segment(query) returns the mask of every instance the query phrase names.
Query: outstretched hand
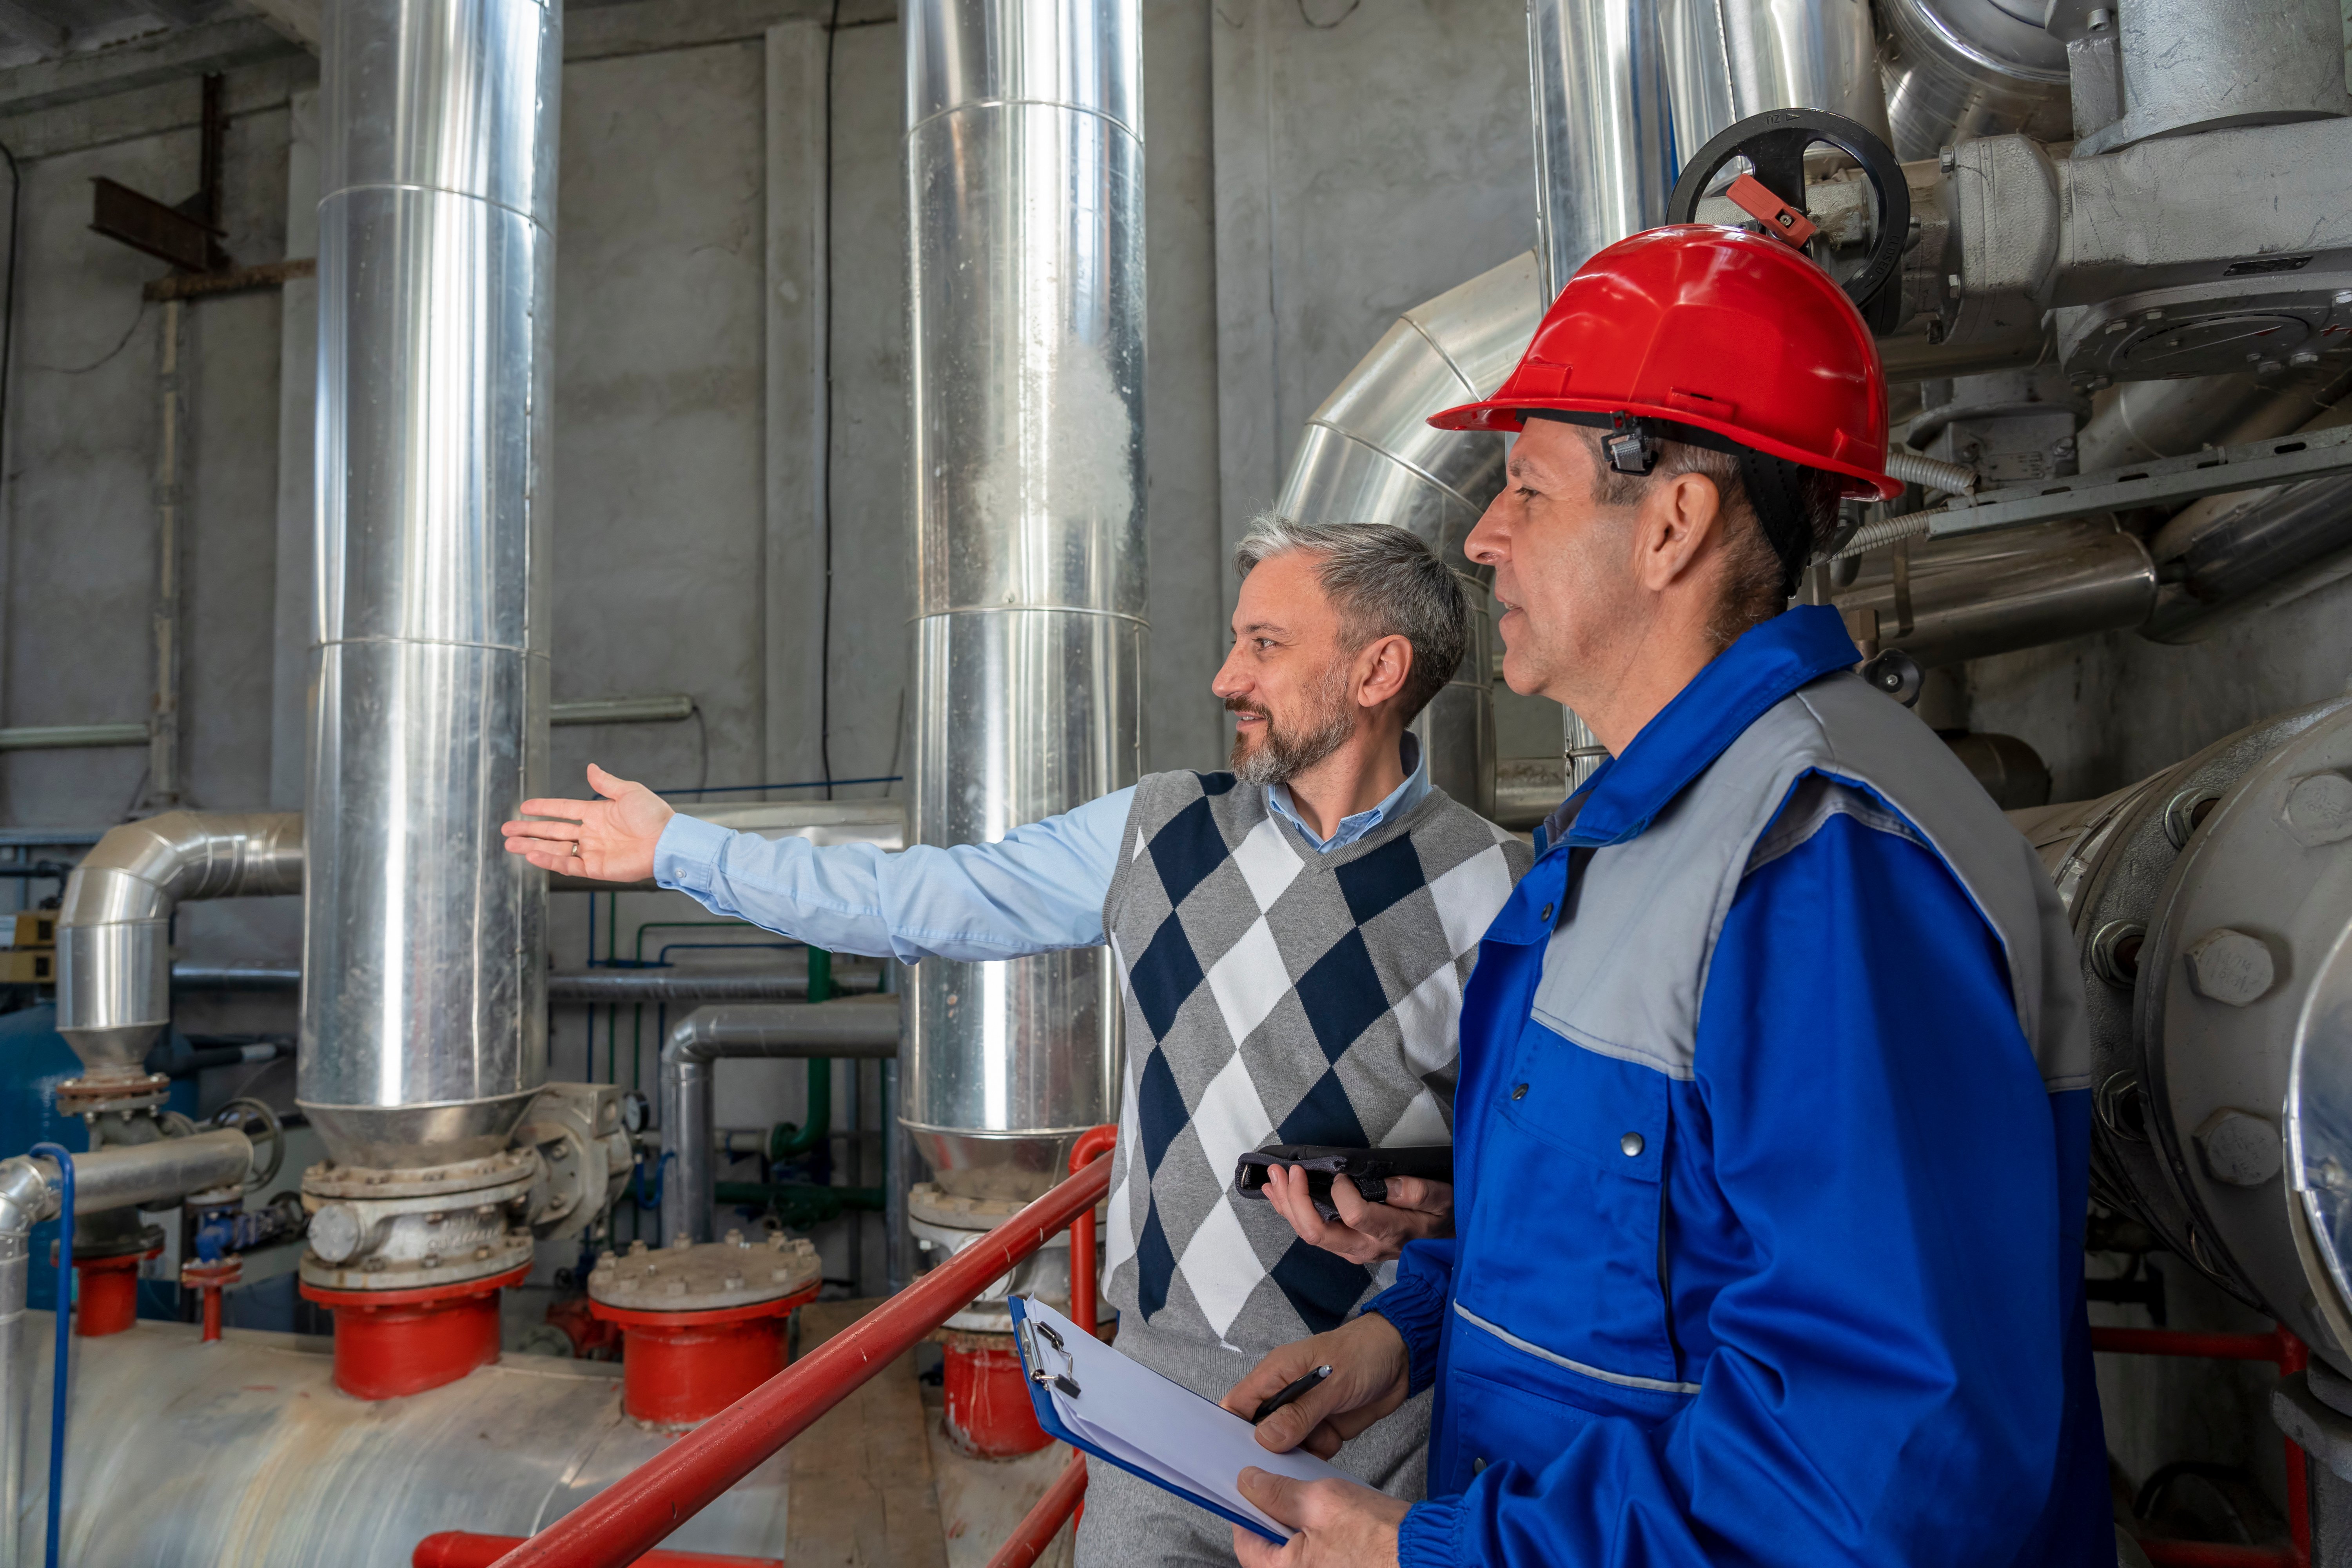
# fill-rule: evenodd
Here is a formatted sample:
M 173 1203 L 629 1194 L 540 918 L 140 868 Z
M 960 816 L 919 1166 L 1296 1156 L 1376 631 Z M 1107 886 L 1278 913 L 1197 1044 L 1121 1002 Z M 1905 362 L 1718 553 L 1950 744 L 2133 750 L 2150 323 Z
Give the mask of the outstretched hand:
M 619 882 L 643 881 L 653 877 L 655 847 L 675 811 L 643 784 L 617 778 L 593 763 L 587 768 L 587 783 L 604 799 L 592 801 L 548 798 L 524 800 L 520 819 L 504 823 L 505 848 L 545 870 Z
M 1369 1265 L 1397 1258 L 1408 1241 L 1453 1235 L 1453 1188 L 1451 1184 L 1399 1176 L 1386 1178 L 1387 1200 L 1377 1204 L 1362 1198 L 1350 1179 L 1334 1179 L 1330 1201 L 1340 1215 L 1337 1222 L 1324 1220 L 1313 1203 L 1306 1170 L 1276 1165 L 1266 1169 L 1265 1189 L 1269 1202 L 1305 1241 L 1359 1264 Z

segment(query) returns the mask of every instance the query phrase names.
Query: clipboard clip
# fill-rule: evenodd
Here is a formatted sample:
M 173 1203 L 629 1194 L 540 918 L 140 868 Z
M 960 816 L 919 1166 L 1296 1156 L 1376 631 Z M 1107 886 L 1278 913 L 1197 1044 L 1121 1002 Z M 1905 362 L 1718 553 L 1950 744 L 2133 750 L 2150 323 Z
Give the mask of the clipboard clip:
M 1081 1396 L 1081 1386 L 1067 1374 L 1052 1371 L 1045 1367 L 1035 1342 L 1036 1336 L 1042 1336 L 1066 1357 L 1067 1352 L 1065 1342 L 1050 1326 L 1032 1321 L 1024 1316 L 1019 1325 L 1025 1346 L 1032 1381 L 1043 1386 L 1054 1389 L 1073 1399 Z

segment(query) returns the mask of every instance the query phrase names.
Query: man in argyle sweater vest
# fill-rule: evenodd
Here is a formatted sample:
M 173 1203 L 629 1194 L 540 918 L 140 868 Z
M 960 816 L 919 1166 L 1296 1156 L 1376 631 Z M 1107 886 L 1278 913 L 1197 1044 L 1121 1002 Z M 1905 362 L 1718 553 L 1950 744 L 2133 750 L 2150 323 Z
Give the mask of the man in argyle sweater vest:
M 1531 858 L 1519 841 L 1437 791 L 1344 848 L 1318 856 L 1266 805 L 1266 791 L 1238 787 L 1233 774 L 1174 773 L 1145 778 L 1129 810 L 1125 850 L 1105 906 L 1105 924 L 1124 980 L 1128 1068 L 1108 1219 L 1107 1298 L 1120 1311 L 1119 1349 L 1208 1397 L 1218 1397 L 1271 1346 L 1336 1326 L 1393 1277 L 1393 1265 L 1368 1268 L 1303 1241 L 1269 1204 L 1236 1199 L 1230 1187 L 1238 1155 L 1275 1142 L 1398 1147 L 1449 1142 L 1460 997 L 1480 936 Z M 1428 1412 L 1417 1400 L 1349 1446 L 1342 1463 L 1374 1484 L 1417 1498 Z M 1227 1560 L 1224 1527 L 1202 1513 L 1211 1561 Z M 1164 1542 L 1122 1531 L 1133 1551 L 1169 1562 Z M 1150 1513 L 1200 1513 L 1172 1500 Z
M 1525 847 L 1432 787 L 1418 741 L 1404 728 L 1464 661 L 1470 610 L 1458 578 L 1410 532 L 1382 525 L 1304 527 L 1269 519 L 1243 543 L 1234 647 L 1213 689 L 1234 717 L 1234 773 L 1162 773 L 986 843 L 905 849 L 763 839 L 677 815 L 645 787 L 589 770 L 601 801 L 531 800 L 507 827 L 508 847 L 539 866 L 624 882 L 651 877 L 726 913 L 835 952 L 980 962 L 1109 942 L 1127 979 L 1127 1074 L 1107 1247 L 1121 1348 L 1213 1400 L 1267 1348 L 1344 1319 L 1392 1272 L 1349 1259 L 1394 1258 L 1405 1238 L 1450 1233 L 1450 1187 L 1393 1181 L 1388 1204 L 1354 1205 L 1344 1226 L 1323 1222 L 1289 1183 L 1270 1185 L 1271 1203 L 1235 1204 L 1225 1192 L 1240 1152 L 1280 1141 L 1387 1147 L 1449 1142 L 1459 996 L 1479 935 L 1531 858 Z M 1095 1464 L 1076 1548 L 1080 1568 L 1233 1563 L 1228 1526 L 1112 1466 Z M 1395 1413 L 1341 1461 L 1353 1474 L 1411 1500 L 1422 1495 L 1427 1401 Z

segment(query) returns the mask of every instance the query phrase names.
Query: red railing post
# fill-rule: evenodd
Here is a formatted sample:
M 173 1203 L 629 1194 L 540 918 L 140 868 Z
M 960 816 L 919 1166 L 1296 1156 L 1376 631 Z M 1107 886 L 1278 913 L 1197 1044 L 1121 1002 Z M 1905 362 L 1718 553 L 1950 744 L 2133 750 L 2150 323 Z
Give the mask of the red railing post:
M 1045 1551 L 1073 1513 L 1082 1509 L 1087 1477 L 1086 1457 L 1074 1451 L 1068 1463 L 1050 1489 L 989 1561 L 986 1568 L 1029 1568 Z
M 1073 1220 L 1071 1227 L 1070 1279 L 1071 1319 L 1084 1328 L 1099 1334 L 1097 1296 L 1097 1225 L 1091 1205 Z M 1116 1145 L 1117 1128 L 1109 1124 L 1090 1129 L 1077 1139 L 1069 1159 L 1069 1173 L 1074 1176 L 1095 1159 L 1107 1157 Z
M 552 1525 L 498 1559 L 498 1568 L 622 1568 L 640 1557 L 941 1323 L 1107 1195 L 1109 1166 L 1097 1160 L 822 1345 Z
M 2137 1542 L 2155 1568 L 2309 1568 L 2313 1541 L 2304 1450 L 2289 1437 L 2285 1443 L 2285 1491 L 2291 1545 L 2286 1548 L 2139 1537 Z M 2282 1324 L 2268 1333 L 2204 1332 L 2164 1330 L 2094 1327 L 2089 1331 L 2094 1352 L 2210 1359 L 2272 1362 L 2284 1376 L 2307 1368 L 2308 1348 Z

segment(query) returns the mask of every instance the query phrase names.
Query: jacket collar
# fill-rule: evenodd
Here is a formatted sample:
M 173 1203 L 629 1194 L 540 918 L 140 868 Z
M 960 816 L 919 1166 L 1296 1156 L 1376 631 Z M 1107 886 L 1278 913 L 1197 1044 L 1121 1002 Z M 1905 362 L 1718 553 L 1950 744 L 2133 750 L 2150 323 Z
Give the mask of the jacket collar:
M 1833 607 L 1802 605 L 1751 627 L 1706 666 L 1642 729 L 1621 754 L 1607 761 L 1545 824 L 1548 844 L 1598 847 L 1626 842 L 1639 836 L 1668 804 L 1766 710 L 1822 675 L 1854 665 L 1861 657 Z

